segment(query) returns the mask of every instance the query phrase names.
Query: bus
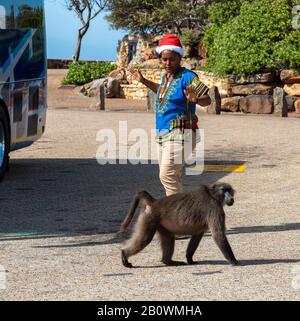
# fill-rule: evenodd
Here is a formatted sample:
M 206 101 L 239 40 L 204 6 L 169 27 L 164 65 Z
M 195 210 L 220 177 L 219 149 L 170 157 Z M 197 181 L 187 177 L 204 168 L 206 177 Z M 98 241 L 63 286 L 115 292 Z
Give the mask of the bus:
M 0 182 L 8 169 L 10 152 L 28 146 L 41 137 L 45 130 L 47 105 L 46 100 L 46 82 L 47 70 L 46 49 L 44 4 L 44 0 L 0 0 Z

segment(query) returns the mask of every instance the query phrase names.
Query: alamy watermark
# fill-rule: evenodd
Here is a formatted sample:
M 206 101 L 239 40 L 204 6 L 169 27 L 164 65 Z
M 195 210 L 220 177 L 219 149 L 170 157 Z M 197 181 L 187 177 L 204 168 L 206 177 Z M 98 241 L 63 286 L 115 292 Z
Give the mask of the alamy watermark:
M 0 266 L 0 290 L 5 290 L 6 288 L 6 270 L 1 264 Z
M 294 276 L 293 275 L 292 284 L 292 288 L 296 290 L 300 290 L 300 264 L 298 265 L 296 265 L 292 267 L 292 271 L 291 271 Z
M 154 164 L 167 165 L 171 162 L 178 164 L 187 165 L 186 170 L 186 175 L 198 175 L 203 172 L 204 162 L 204 129 L 198 129 L 194 130 L 188 129 L 184 130 L 184 135 L 180 129 L 171 132 L 172 138 L 165 141 L 160 145 L 158 144 L 156 130 L 151 130 L 150 134 L 144 128 L 135 128 L 128 131 L 128 125 L 127 121 L 120 121 L 117 133 L 112 128 L 107 128 L 99 130 L 96 137 L 96 141 L 101 143 L 97 150 L 96 155 L 97 162 L 101 165 L 110 164 L 129 164 L 133 165 L 142 164 Z M 163 157 L 162 154 L 162 147 L 163 149 Z
M 293 29 L 300 29 L 300 5 L 295 5 L 292 9 L 293 16 L 292 21 L 292 25 Z

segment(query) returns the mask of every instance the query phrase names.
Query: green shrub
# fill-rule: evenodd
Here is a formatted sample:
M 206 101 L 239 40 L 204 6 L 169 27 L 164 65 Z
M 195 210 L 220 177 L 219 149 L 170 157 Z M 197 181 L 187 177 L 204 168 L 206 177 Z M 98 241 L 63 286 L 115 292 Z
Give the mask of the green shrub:
M 113 64 L 109 62 L 71 62 L 68 66 L 68 72 L 66 77 L 62 83 L 67 84 L 82 85 L 90 82 L 93 80 L 105 77 L 109 73 L 113 70 L 117 68 L 117 65 Z
M 277 43 L 274 48 L 274 60 L 277 66 L 282 68 L 286 66 L 288 66 L 294 68 L 299 67 L 300 63 L 300 30 L 296 30 L 292 32 L 285 38 L 285 39 Z
M 300 58 L 299 54 L 300 42 L 299 31 L 292 30 L 292 3 L 288 0 L 235 0 L 212 4 L 209 9 L 209 19 L 211 23 L 207 29 L 205 36 L 204 42 L 208 52 L 208 57 L 207 69 L 219 75 L 225 75 L 231 73 L 242 75 L 260 71 L 266 69 L 273 69 L 279 67 L 295 67 L 300 65 Z M 230 7 L 230 3 L 233 4 L 230 10 L 226 10 Z

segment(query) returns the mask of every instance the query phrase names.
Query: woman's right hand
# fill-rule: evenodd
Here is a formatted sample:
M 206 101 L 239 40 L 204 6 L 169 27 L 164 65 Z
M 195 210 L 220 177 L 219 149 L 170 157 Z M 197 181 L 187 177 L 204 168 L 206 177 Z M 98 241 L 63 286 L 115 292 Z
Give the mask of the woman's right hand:
M 144 78 L 142 74 L 138 68 L 138 70 L 128 69 L 129 73 L 132 75 L 133 79 L 139 82 L 143 83 L 144 79 Z

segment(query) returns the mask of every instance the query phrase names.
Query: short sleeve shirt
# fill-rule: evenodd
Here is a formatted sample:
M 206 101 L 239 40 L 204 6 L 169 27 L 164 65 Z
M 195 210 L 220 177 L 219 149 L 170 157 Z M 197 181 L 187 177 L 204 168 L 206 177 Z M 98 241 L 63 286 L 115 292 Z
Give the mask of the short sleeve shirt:
M 198 78 L 197 74 L 192 71 L 187 69 L 183 67 L 180 71 L 175 74 L 171 84 L 170 84 L 162 102 L 159 101 L 160 91 L 165 82 L 165 75 L 163 75 L 161 84 L 158 90 L 156 101 L 156 126 L 157 134 L 162 135 L 168 132 L 170 128 L 170 122 L 177 119 L 186 114 L 186 107 L 187 101 L 186 97 L 184 93 L 184 89 L 188 86 L 195 77 Z M 195 112 L 195 107 L 196 107 L 194 103 L 189 102 L 189 107 L 192 114 L 196 113 Z

